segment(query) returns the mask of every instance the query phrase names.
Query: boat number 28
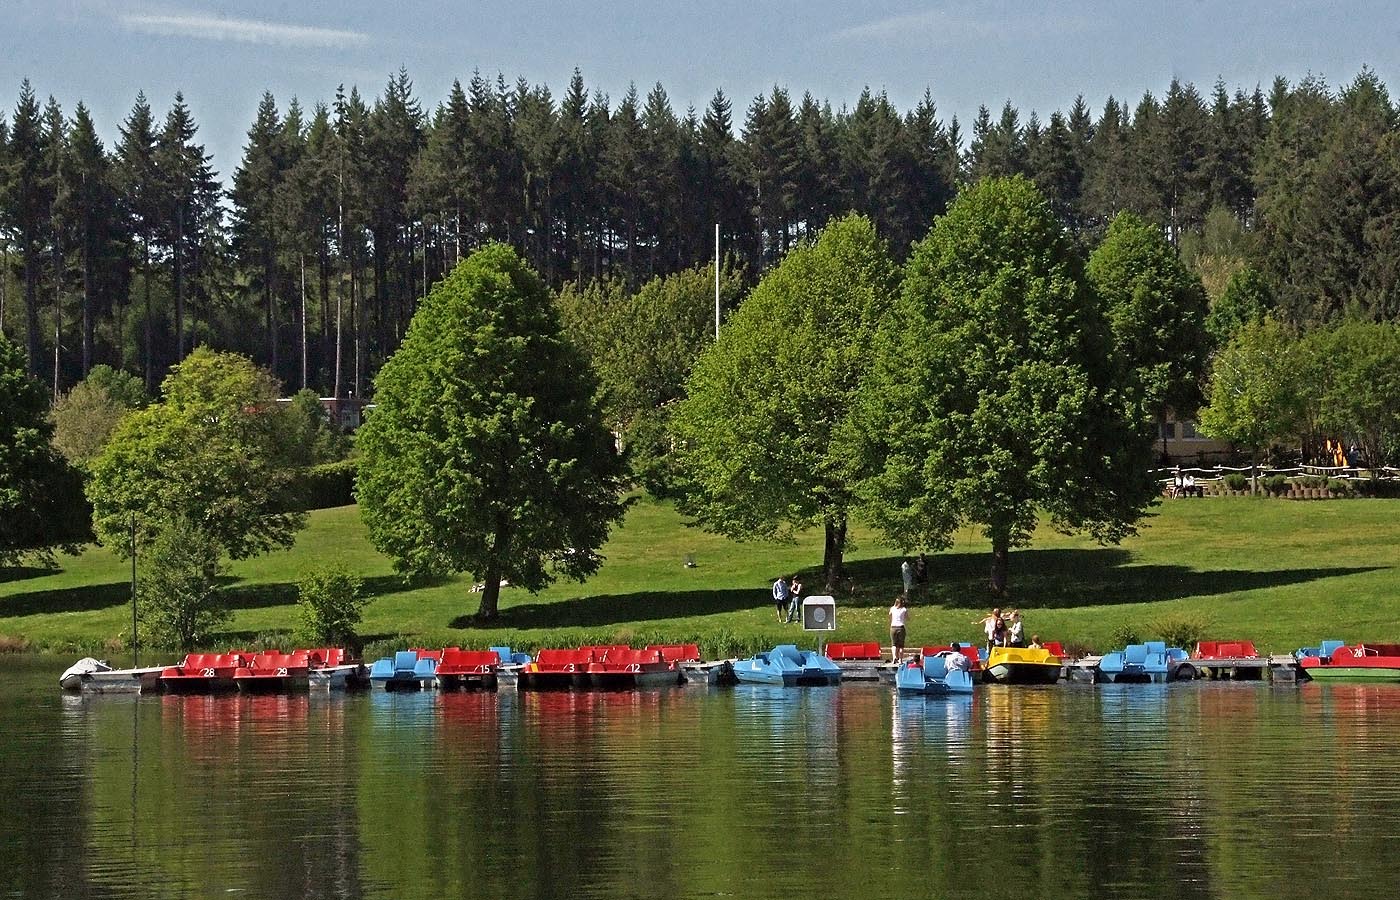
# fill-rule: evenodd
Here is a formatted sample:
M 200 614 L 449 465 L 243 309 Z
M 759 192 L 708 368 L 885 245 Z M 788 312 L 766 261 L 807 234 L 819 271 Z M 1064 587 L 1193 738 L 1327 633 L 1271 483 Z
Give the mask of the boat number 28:
M 215 668 L 205 668 L 201 670 L 201 676 L 207 678 L 211 678 L 215 677 L 216 673 Z

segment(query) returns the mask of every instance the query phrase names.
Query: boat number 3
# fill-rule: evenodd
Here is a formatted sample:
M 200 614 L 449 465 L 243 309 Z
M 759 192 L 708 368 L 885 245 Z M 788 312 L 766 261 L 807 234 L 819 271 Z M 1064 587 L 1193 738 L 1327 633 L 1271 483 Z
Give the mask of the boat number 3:
M 205 668 L 201 670 L 201 676 L 207 678 L 211 678 L 215 677 L 216 673 L 215 668 Z
M 280 677 L 284 677 L 288 675 L 288 670 L 284 667 L 280 667 L 276 669 L 276 676 Z

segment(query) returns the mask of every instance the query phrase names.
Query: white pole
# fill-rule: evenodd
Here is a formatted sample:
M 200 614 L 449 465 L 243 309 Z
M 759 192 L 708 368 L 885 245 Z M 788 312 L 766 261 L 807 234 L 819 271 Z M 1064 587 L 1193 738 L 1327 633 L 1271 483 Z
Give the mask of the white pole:
M 715 224 L 715 260 L 714 264 L 715 270 L 715 339 L 719 338 L 721 312 L 720 301 L 720 223 Z

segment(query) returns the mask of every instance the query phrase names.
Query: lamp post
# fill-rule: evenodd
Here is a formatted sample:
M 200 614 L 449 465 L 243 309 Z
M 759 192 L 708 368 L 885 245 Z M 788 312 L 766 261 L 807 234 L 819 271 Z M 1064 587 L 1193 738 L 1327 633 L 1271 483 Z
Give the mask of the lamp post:
M 137 562 L 136 535 L 136 518 L 133 513 L 130 522 L 131 589 L 133 668 L 139 668 L 139 646 L 137 630 Z

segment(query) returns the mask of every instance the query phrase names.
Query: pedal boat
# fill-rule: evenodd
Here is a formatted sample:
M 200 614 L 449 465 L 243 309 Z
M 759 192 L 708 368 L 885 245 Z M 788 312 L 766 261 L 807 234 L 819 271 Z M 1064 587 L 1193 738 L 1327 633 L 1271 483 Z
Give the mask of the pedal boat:
M 794 645 L 779 645 L 771 651 L 736 661 L 733 666 L 735 678 L 741 683 L 750 683 L 789 686 L 817 686 L 836 685 L 841 682 L 842 671 L 832 660 L 813 651 L 800 650 Z
M 1004 684 L 1056 684 L 1061 678 L 1062 662 L 1059 656 L 1046 649 L 993 647 L 984 664 L 984 680 Z
M 1329 657 L 1305 657 L 1298 660 L 1300 671 L 1315 681 L 1345 681 L 1400 682 L 1400 644 L 1358 644 L 1336 648 Z
M 948 669 L 946 658 L 939 655 L 931 655 L 912 659 L 900 665 L 894 678 L 898 692 L 929 695 L 969 694 L 974 691 L 974 682 L 971 672 L 966 669 Z

